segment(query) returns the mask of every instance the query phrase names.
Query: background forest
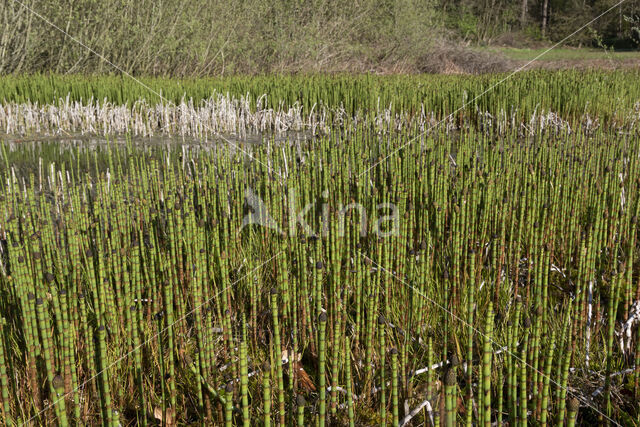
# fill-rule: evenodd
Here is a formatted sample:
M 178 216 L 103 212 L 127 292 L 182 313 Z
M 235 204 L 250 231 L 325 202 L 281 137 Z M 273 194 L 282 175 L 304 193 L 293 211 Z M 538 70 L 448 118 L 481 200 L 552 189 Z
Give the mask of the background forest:
M 231 2 L 219 0 L 200 1 L 154 0 L 7 0 L 0 3 L 0 73 L 35 72 L 78 73 L 83 72 L 102 73 L 114 71 L 112 66 L 70 38 L 73 37 L 128 72 L 138 75 L 196 76 L 230 74 L 257 74 L 275 72 L 354 71 L 411 72 L 432 70 L 436 62 L 450 56 L 450 50 L 485 48 L 489 46 L 541 47 L 562 39 L 617 4 L 618 0 L 379 0 L 248 0 Z M 640 0 L 628 0 L 568 40 L 571 46 L 623 49 L 637 49 L 640 41 Z M 43 18 L 65 31 L 69 36 L 44 22 Z

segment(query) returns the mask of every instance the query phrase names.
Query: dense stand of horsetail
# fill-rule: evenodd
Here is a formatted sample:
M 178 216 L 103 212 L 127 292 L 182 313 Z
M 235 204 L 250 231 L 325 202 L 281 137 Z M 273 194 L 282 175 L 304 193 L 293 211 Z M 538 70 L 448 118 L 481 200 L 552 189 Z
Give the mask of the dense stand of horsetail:
M 115 77 L 29 76 L 0 78 L 0 127 L 11 135 L 0 137 L 0 415 L 2 425 L 503 425 L 640 424 L 640 303 L 638 221 L 640 210 L 640 90 L 637 72 L 526 72 L 498 85 L 503 76 L 323 76 L 239 78 L 181 81 L 145 80 L 165 101 L 132 82 Z M 170 139 L 146 141 L 144 136 L 173 135 Z M 114 135 L 114 127 L 132 131 Z

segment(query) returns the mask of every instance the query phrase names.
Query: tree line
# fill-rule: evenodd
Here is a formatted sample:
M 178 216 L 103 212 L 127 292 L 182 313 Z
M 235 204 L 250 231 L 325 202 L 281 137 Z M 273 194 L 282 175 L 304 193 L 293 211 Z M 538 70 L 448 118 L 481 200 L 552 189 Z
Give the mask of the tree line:
M 224 0 L 34 0 L 5 0 L 0 3 L 0 73 L 48 72 L 67 73 L 102 73 L 115 71 L 110 61 L 132 74 L 189 76 L 300 71 L 368 71 L 377 67 L 393 70 L 407 70 L 435 44 L 459 43 L 471 45 L 508 44 L 519 46 L 538 40 L 550 42 L 560 40 L 614 5 L 618 0 L 249 0 L 231 2 Z M 617 48 L 637 48 L 639 40 L 640 0 L 628 0 L 571 38 L 568 43 L 578 46 L 613 46 Z

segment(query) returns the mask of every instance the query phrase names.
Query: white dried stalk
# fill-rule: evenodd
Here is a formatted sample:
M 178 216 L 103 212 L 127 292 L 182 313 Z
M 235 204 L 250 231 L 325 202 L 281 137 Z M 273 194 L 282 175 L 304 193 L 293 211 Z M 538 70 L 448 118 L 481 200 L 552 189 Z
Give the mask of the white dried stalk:
M 255 112 L 250 109 L 251 99 L 249 95 L 238 97 L 214 92 L 210 98 L 204 100 L 197 105 L 192 99 L 183 99 L 176 105 L 159 104 L 152 106 L 144 100 L 137 101 L 131 106 L 113 104 L 105 100 L 71 101 L 70 95 L 55 104 L 40 105 L 36 103 L 10 103 L 0 104 L 0 132 L 13 135 L 31 134 L 49 136 L 81 134 L 98 135 L 130 134 L 141 137 L 168 135 L 205 139 L 220 134 L 233 134 L 242 138 L 251 133 L 271 132 L 281 134 L 291 131 L 309 131 L 314 134 L 331 132 L 332 126 L 372 125 L 381 132 L 393 129 L 397 131 L 415 126 L 422 132 L 427 132 L 437 127 L 447 133 L 471 126 L 468 119 L 460 125 L 452 114 L 439 121 L 434 111 L 426 111 L 422 104 L 419 115 L 413 116 L 408 113 L 393 113 L 392 105 L 382 108 L 378 107 L 373 115 L 351 117 L 342 106 L 331 110 L 314 105 L 308 113 L 303 112 L 303 106 L 297 102 L 287 108 L 282 101 L 276 108 L 264 108 L 266 94 L 257 99 Z M 569 133 L 573 132 L 568 122 L 554 112 L 534 112 L 527 123 L 518 118 L 518 110 L 514 108 L 509 113 L 502 109 L 495 114 L 484 111 L 476 111 L 479 129 L 488 130 L 494 127 L 500 135 L 521 124 L 522 135 L 532 135 L 538 132 Z M 639 121 L 640 115 L 635 108 L 618 126 L 620 130 L 632 130 Z M 597 118 L 592 118 L 586 114 L 581 118 L 585 131 L 591 131 L 599 126 Z

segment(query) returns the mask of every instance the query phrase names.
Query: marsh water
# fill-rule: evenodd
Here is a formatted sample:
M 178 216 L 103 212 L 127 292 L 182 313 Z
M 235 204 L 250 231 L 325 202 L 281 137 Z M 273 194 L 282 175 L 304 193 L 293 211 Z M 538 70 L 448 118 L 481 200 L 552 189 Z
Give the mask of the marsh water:
M 289 132 L 285 134 L 266 133 L 262 134 L 253 133 L 241 136 L 230 134 L 222 135 L 204 140 L 194 138 L 175 136 L 134 137 L 122 135 L 108 137 L 92 135 L 25 136 L 15 135 L 0 135 L 0 169 L 11 169 L 16 176 L 28 178 L 30 174 L 38 174 L 40 169 L 53 163 L 59 166 L 65 164 L 68 171 L 71 165 L 78 172 L 94 175 L 95 171 L 104 172 L 108 166 L 111 154 L 121 158 L 127 164 L 126 157 L 140 161 L 154 159 L 164 159 L 168 156 L 180 157 L 186 153 L 195 157 L 198 153 L 214 151 L 223 146 L 231 153 L 240 150 L 250 155 L 254 147 L 266 144 L 297 144 L 302 145 L 314 139 L 314 135 L 309 132 Z

